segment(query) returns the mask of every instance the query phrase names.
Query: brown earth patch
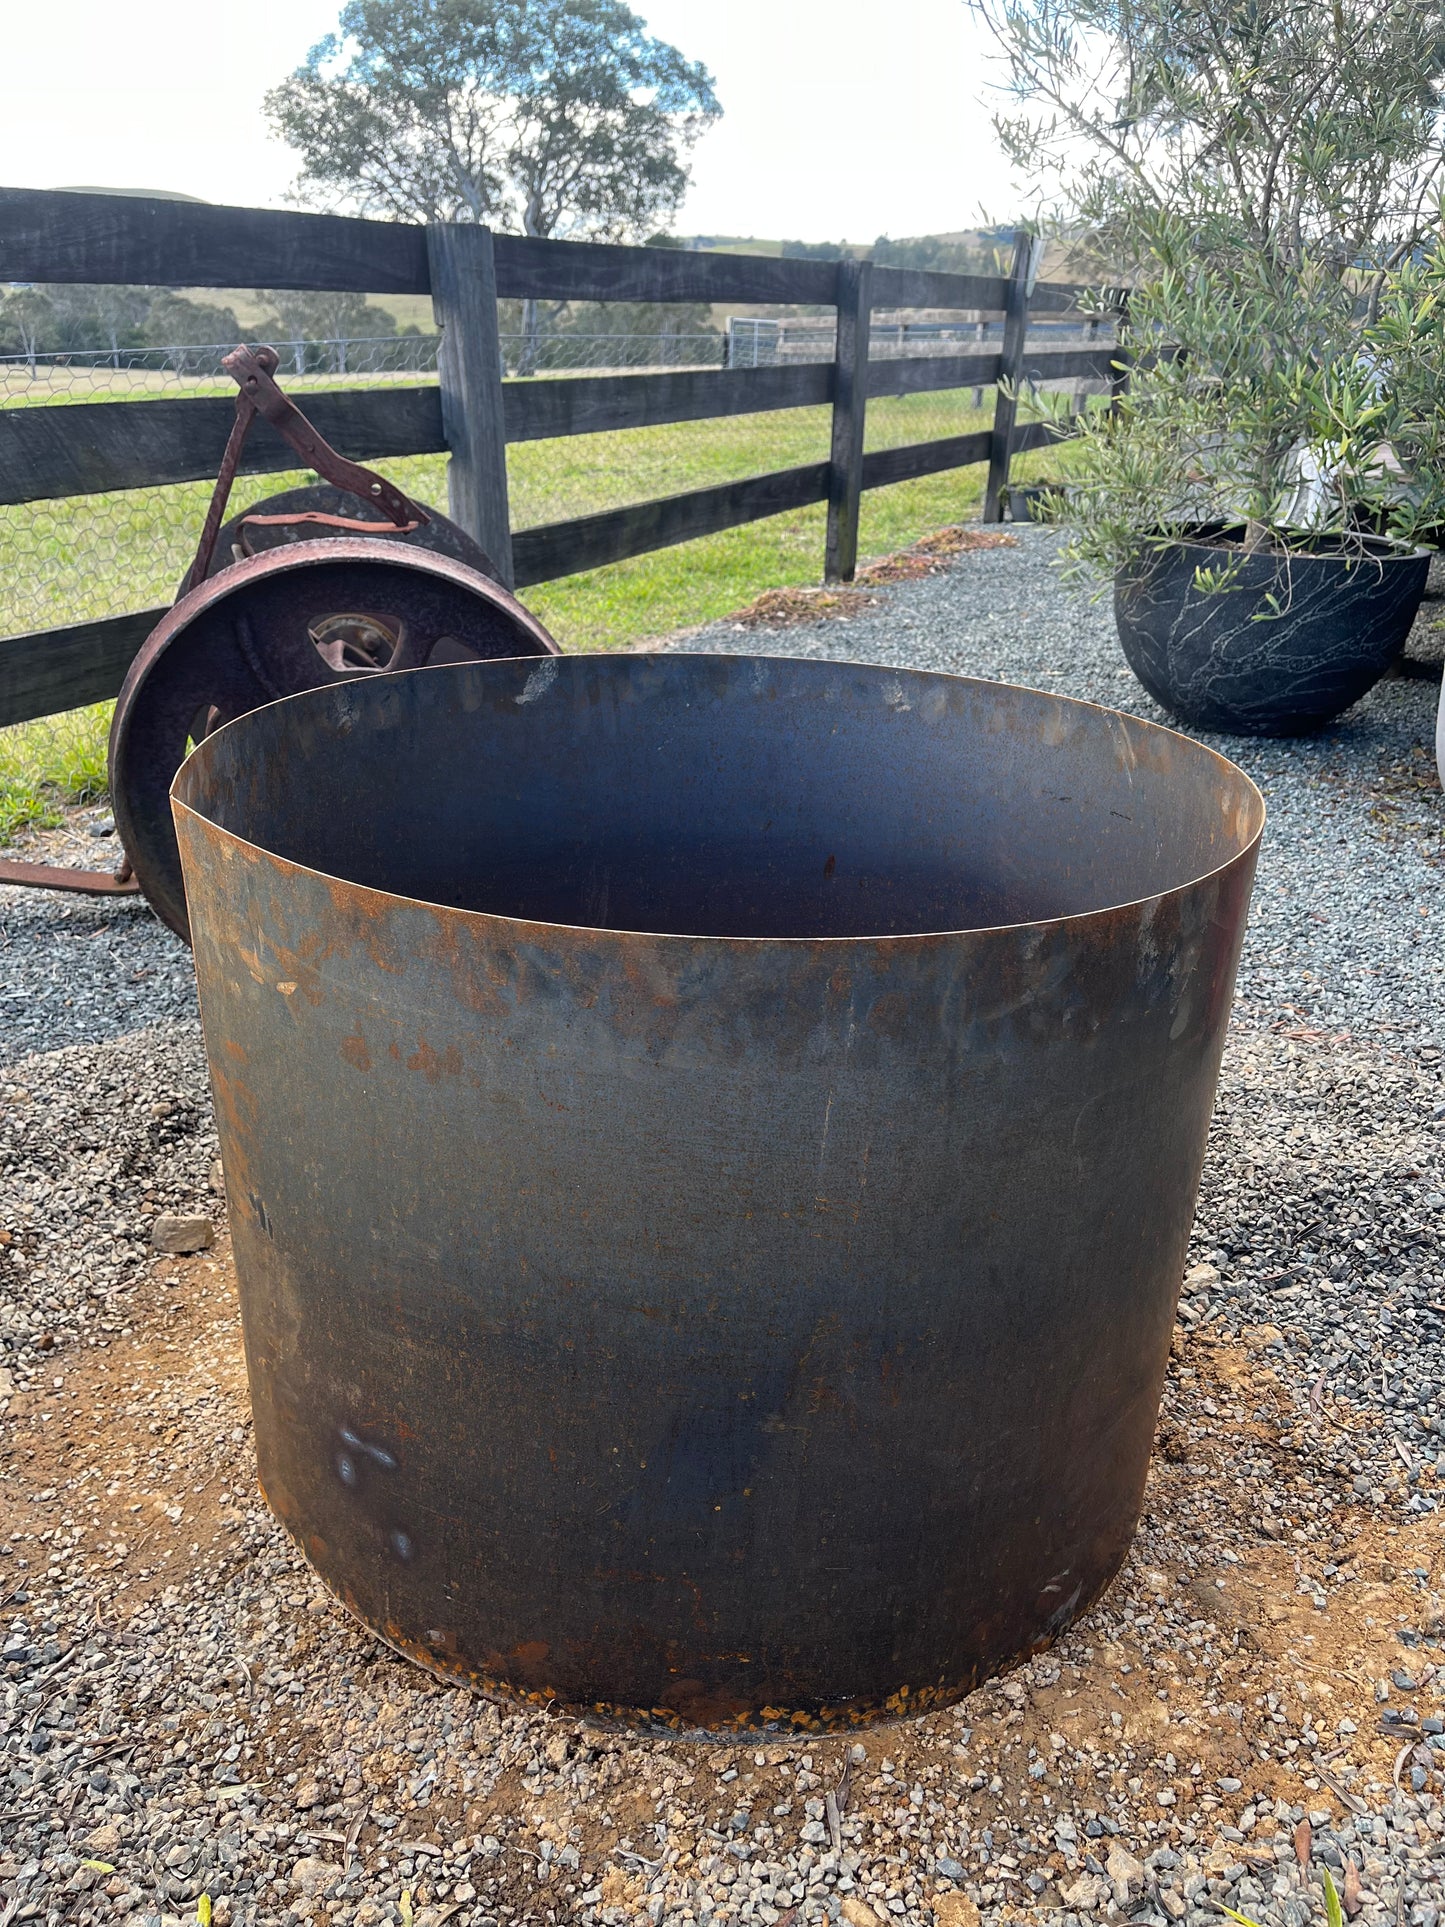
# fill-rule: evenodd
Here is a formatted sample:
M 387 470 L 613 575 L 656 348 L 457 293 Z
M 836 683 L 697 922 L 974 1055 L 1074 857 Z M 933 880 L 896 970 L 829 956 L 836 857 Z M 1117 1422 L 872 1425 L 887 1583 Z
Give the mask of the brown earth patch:
M 1363 1422 L 1289 1388 L 1275 1327 L 1254 1326 L 1233 1343 L 1212 1332 L 1178 1333 L 1139 1539 L 1106 1600 L 1048 1653 L 951 1710 L 859 1736 L 798 1742 L 769 1736 L 721 1745 L 598 1733 L 564 1717 L 489 1714 L 497 1759 L 475 1793 L 444 1775 L 427 1801 L 408 1801 L 409 1730 L 447 1704 L 479 1704 L 415 1671 L 353 1626 L 295 1561 L 277 1655 L 309 1688 L 257 1711 L 250 1696 L 266 1656 L 238 1649 L 230 1662 L 228 1714 L 249 1731 L 243 1796 L 298 1810 L 299 1837 L 339 1860 L 388 1848 L 376 1814 L 409 1810 L 402 1833 L 421 1842 L 505 1834 L 509 1903 L 556 1895 L 557 1873 L 541 1843 L 572 1844 L 620 1905 L 644 1891 L 654 1829 L 674 1813 L 725 1832 L 737 1805 L 791 1795 L 795 1778 L 840 1791 L 843 1818 L 868 1827 L 892 1814 L 911 1786 L 940 1790 L 978 1833 L 990 1824 L 1037 1835 L 1027 1868 L 1049 1881 L 1036 1910 L 1047 1913 L 1074 1866 L 1052 1840 L 1050 1813 L 1134 1810 L 1139 1849 L 1172 1841 L 1249 1865 L 1250 1846 L 1212 1847 L 1216 1829 L 1252 1806 L 1272 1833 L 1272 1802 L 1359 1812 L 1396 1782 L 1414 1731 L 1383 1725 L 1374 1685 L 1405 1665 L 1424 1677 L 1410 1705 L 1419 1718 L 1437 1709 L 1442 1686 L 1422 1645 L 1440 1638 L 1445 1561 L 1437 1520 L 1323 1491 L 1311 1463 L 1311 1440 Z M 13 1400 L 0 1447 L 0 1532 L 15 1534 L 0 1594 L 82 1575 L 99 1601 L 96 1621 L 123 1644 L 134 1611 L 197 1573 L 232 1574 L 257 1558 L 253 1461 L 229 1250 L 159 1263 L 136 1299 L 133 1331 L 102 1351 L 66 1354 L 44 1389 Z M 214 1715 L 199 1704 L 162 1723 L 141 1705 L 96 1745 L 202 1750 Z M 1001 1871 L 994 1900 L 1033 1905 Z M 344 1782 L 337 1758 L 360 1743 L 365 1761 Z M 346 1694 L 365 1690 L 381 1711 L 359 1719 Z M 680 1878 L 708 1850 L 700 1843 L 671 1860 Z M 184 1624 L 173 1663 L 186 1668 Z
M 768 590 L 729 619 L 738 628 L 778 628 L 851 617 L 879 605 L 879 597 L 869 592 L 883 586 L 936 574 L 958 557 L 969 552 L 1017 546 L 1017 538 L 1004 532 L 967 525 L 955 525 L 933 532 L 906 549 L 859 566 L 853 585 L 805 586 Z

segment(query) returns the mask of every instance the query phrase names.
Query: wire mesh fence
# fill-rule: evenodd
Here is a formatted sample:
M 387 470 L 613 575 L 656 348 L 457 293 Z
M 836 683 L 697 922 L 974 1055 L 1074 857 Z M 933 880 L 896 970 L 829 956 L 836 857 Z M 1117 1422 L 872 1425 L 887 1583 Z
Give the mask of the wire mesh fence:
M 132 348 L 101 348 L 0 356 L 0 406 L 23 406 L 55 401 L 93 401 L 164 395 L 234 393 L 234 385 L 222 369 L 222 359 L 239 343 Z M 405 336 L 288 341 L 268 336 L 280 357 L 281 373 L 290 380 L 333 381 L 337 376 L 380 380 L 389 376 L 401 379 L 436 373 L 437 336 L 414 334 Z
M 503 331 L 500 340 L 505 373 L 512 376 L 540 375 L 574 371 L 615 372 L 717 367 L 726 365 L 727 336 L 717 329 L 704 333 L 642 333 L 562 332 L 533 335 Z
M 166 605 L 190 563 L 212 485 L 205 481 L 0 506 L 0 638 Z M 523 529 L 827 458 L 831 427 L 828 407 L 808 407 L 516 444 L 507 451 L 512 523 Z M 832 360 L 835 328 L 830 315 L 715 329 L 644 333 L 587 329 L 503 333 L 502 360 L 508 377 L 763 366 L 772 360 Z M 105 344 L 58 353 L 11 354 L 0 358 L 0 410 L 235 393 L 220 364 L 232 343 L 133 348 Z M 332 336 L 290 341 L 266 334 L 281 354 L 281 380 L 302 402 L 314 390 L 435 382 L 439 336 L 414 330 L 389 336 Z M 983 430 L 993 421 L 994 392 L 985 386 L 875 398 L 868 405 L 865 446 L 872 451 Z M 975 319 L 880 316 L 871 346 L 874 360 L 997 352 L 998 324 Z M 864 525 L 888 530 L 888 546 L 925 532 L 905 525 L 881 498 L 927 490 L 929 527 L 975 512 L 980 471 L 966 470 L 868 497 Z M 801 545 L 812 573 L 821 512 L 806 511 L 778 530 L 739 531 L 722 546 L 757 545 L 760 567 L 800 567 L 792 556 L 761 560 L 768 543 Z M 386 472 L 418 500 L 446 510 L 446 456 L 389 459 Z M 301 471 L 241 479 L 235 488 L 237 510 L 314 478 Z M 71 717 L 22 728 L 58 743 L 81 724 L 82 747 L 93 756 L 98 720 Z M 1043 330 L 1039 346 L 1098 345 L 1074 323 L 1074 332 Z M 55 762 L 52 743 L 39 760 Z
M 169 601 L 190 560 L 211 488 L 205 482 L 0 506 L 0 638 L 123 613 Z M 234 343 L 126 349 L 100 348 L 0 357 L 0 409 L 235 393 L 220 363 Z M 533 374 L 721 366 L 724 336 L 717 334 L 509 334 L 502 337 L 503 358 L 511 375 L 530 358 Z M 302 403 L 311 389 L 435 381 L 439 336 L 272 341 L 281 356 L 281 378 Z M 621 500 L 641 499 L 658 479 L 656 460 L 621 470 L 611 459 L 594 464 L 584 450 L 544 443 L 540 453 L 517 451 L 514 512 L 520 526 L 614 505 L 618 479 L 632 478 Z M 387 463 L 399 483 L 435 507 L 446 507 L 445 457 L 404 458 Z M 662 490 L 688 487 L 689 451 L 665 436 L 659 448 Z M 311 479 L 302 472 L 242 479 L 235 490 L 237 507 Z M 739 474 L 757 471 L 754 454 L 740 452 Z M 688 425 L 693 440 L 712 424 Z M 613 485 L 599 489 L 599 467 Z
M 0 638 L 156 605 L 169 599 L 188 563 L 210 484 L 195 483 L 0 507 Z M 523 527 L 827 456 L 829 411 L 813 408 L 516 446 L 510 456 L 514 523 Z M 502 356 L 510 375 L 525 366 L 538 376 L 573 372 L 764 366 L 790 360 L 830 360 L 835 347 L 832 317 L 780 321 L 734 317 L 726 331 L 657 334 L 577 332 L 502 335 Z M 232 343 L 127 349 L 105 347 L 0 358 L 0 408 L 234 392 L 220 364 Z M 436 380 L 437 335 L 414 332 L 395 336 L 277 341 L 285 383 L 302 397 L 312 388 Z M 869 450 L 977 431 L 992 421 L 993 390 L 975 387 L 872 399 L 866 418 Z M 997 352 L 996 320 L 883 316 L 874 321 L 873 359 Z M 445 505 L 445 460 L 439 456 L 393 461 L 398 481 L 438 507 Z M 1040 347 L 1099 346 L 1099 336 L 1076 324 L 1030 332 Z M 308 479 L 300 473 L 249 479 L 238 485 L 238 506 Z M 1098 383 L 1070 383 L 1082 393 Z

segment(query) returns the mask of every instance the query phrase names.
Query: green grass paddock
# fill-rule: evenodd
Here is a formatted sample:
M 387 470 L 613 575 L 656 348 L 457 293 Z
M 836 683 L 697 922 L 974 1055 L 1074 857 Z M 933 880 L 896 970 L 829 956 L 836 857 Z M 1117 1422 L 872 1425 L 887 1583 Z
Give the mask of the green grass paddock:
M 171 599 L 193 551 L 211 484 L 199 483 L 0 508 L 0 635 L 12 635 L 164 604 Z M 826 509 L 818 505 L 525 590 L 524 599 L 568 651 L 623 649 L 731 614 L 769 588 L 816 583 L 821 577 Z M 508 453 L 512 524 L 525 528 L 826 458 L 830 411 L 820 407 L 512 445 Z M 110 704 L 0 730 L 0 842 L 25 825 L 50 822 L 61 805 L 103 796 Z M 859 551 L 866 557 L 892 553 L 934 529 L 977 515 L 985 471 L 977 466 L 869 492 L 863 500 Z M 973 410 L 970 390 L 879 400 L 869 408 L 867 445 L 871 450 L 958 434 L 988 426 L 992 409 Z M 391 460 L 385 469 L 400 485 L 429 505 L 447 502 L 444 455 Z M 237 507 L 311 478 L 300 473 L 247 479 L 235 492 Z M 1014 471 L 1020 481 L 1059 463 L 1058 452 L 1021 458 Z

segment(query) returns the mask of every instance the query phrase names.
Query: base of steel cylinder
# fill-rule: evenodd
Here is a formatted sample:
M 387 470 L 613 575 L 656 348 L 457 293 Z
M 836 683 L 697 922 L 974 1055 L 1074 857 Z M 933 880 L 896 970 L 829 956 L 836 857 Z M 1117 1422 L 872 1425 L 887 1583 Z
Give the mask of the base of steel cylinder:
M 904 1684 L 880 1703 L 851 1702 L 796 1708 L 730 1702 L 706 1706 L 625 1706 L 602 1701 L 578 1705 L 549 1688 L 535 1689 L 468 1665 L 466 1660 L 410 1639 L 396 1625 L 379 1625 L 366 1616 L 347 1587 L 334 1584 L 261 1487 L 260 1496 L 303 1557 L 310 1572 L 327 1594 L 355 1623 L 397 1655 L 448 1686 L 464 1686 L 498 1705 L 577 1719 L 599 1729 L 725 1743 L 746 1734 L 775 1738 L 850 1733 L 898 1724 L 953 1707 L 984 1684 L 1050 1649 L 1107 1592 L 1124 1560 L 1052 1632 L 1005 1660 L 980 1665 L 965 1679 L 946 1685 L 916 1689 Z

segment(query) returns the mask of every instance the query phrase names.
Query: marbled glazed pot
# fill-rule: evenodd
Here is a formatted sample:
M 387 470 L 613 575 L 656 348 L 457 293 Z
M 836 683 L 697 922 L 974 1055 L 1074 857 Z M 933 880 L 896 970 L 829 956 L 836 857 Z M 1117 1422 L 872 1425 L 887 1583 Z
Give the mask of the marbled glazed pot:
M 1143 685 L 1172 716 L 1198 727 L 1248 735 L 1279 736 L 1308 732 L 1342 713 L 1371 688 L 1402 650 L 1424 593 L 1431 555 L 1374 538 L 1356 538 L 1348 553 L 1258 552 L 1248 557 L 1216 540 L 1183 541 L 1144 549 L 1115 576 L 1115 616 L 1126 659 Z M 1239 569 L 1230 589 L 1212 592 L 1196 587 L 1196 570 L 1233 564 Z

